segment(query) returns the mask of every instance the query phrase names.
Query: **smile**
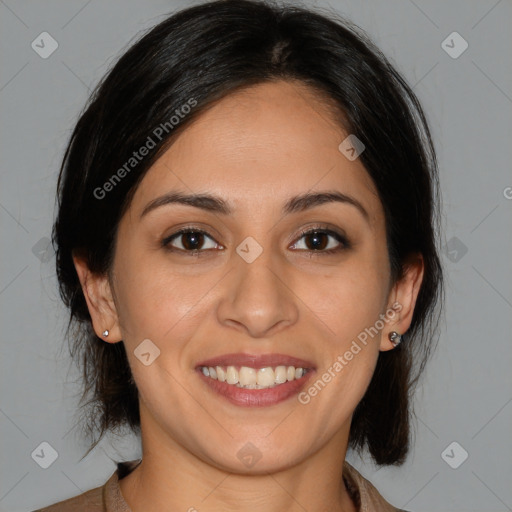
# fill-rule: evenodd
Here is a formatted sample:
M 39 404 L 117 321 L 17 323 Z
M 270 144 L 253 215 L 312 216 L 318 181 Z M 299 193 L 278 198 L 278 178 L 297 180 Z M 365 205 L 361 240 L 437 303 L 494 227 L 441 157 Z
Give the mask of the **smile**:
M 239 367 L 231 366 L 222 366 L 210 367 L 202 366 L 200 369 L 204 376 L 239 388 L 250 389 L 264 389 L 273 388 L 282 384 L 302 378 L 309 370 L 301 367 L 287 366 L 280 365 L 276 367 L 266 367 L 257 369 L 252 367 L 244 366 Z

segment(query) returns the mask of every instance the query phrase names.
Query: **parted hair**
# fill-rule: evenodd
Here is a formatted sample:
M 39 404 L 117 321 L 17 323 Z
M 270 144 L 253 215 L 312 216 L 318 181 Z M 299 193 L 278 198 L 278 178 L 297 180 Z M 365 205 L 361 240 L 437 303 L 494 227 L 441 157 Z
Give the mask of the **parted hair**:
M 397 349 L 380 353 L 370 385 L 352 416 L 349 446 L 362 453 L 366 449 L 378 465 L 403 464 L 411 444 L 412 392 L 436 343 L 443 292 L 443 279 L 438 250 L 439 214 L 439 186 L 436 154 L 424 111 L 411 87 L 363 30 L 337 14 L 296 5 L 253 0 L 221 0 L 194 5 L 169 16 L 141 36 L 117 59 L 96 87 L 76 123 L 63 158 L 57 188 L 57 213 L 52 233 L 61 298 L 69 309 L 68 339 L 71 355 L 81 370 L 83 384 L 80 407 L 82 428 L 92 441 L 88 454 L 107 432 L 126 427 L 140 434 L 138 393 L 126 355 L 124 343 L 107 343 L 96 335 L 72 258 L 74 253 L 83 254 L 92 272 L 109 275 L 113 258 L 118 224 L 145 173 L 183 130 L 207 108 L 234 91 L 268 81 L 289 80 L 309 86 L 332 111 L 342 128 L 362 141 L 366 149 L 358 156 L 374 183 L 385 212 L 387 244 L 393 280 L 401 279 L 409 254 L 422 253 L 424 261 L 424 276 L 410 327 Z M 127 166 L 134 151 L 143 146 L 151 147 L 147 156 Z

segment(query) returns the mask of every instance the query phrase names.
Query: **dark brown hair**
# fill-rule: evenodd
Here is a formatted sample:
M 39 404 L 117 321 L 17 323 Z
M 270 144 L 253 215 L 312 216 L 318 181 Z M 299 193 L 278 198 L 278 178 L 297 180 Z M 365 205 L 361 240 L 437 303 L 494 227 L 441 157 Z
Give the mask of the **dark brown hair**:
M 84 388 L 82 397 L 85 419 L 83 426 L 88 435 L 100 434 L 90 449 L 108 432 L 125 425 L 140 433 L 138 397 L 123 343 L 108 344 L 96 336 L 72 258 L 73 251 L 82 251 L 92 272 L 109 273 L 119 220 L 128 207 L 136 187 L 154 162 L 188 124 L 216 101 L 238 89 L 273 80 L 295 80 L 307 85 L 342 111 L 344 127 L 363 142 L 366 150 L 359 157 L 375 184 L 385 211 L 388 250 L 393 280 L 401 277 L 408 254 L 421 252 L 426 269 L 410 328 L 396 350 L 381 352 L 369 388 L 354 413 L 350 433 L 350 447 L 368 450 L 378 465 L 402 464 L 410 444 L 411 393 L 435 343 L 442 293 L 442 274 L 436 243 L 438 192 L 437 161 L 427 122 L 417 97 L 394 67 L 359 28 L 331 12 L 328 16 L 302 7 L 249 0 L 227 0 L 193 6 L 166 18 L 126 51 L 95 89 L 73 132 L 63 160 L 58 183 L 58 212 L 53 231 L 61 296 L 70 310 L 71 353 L 82 369 Z M 128 169 L 126 165 L 134 151 L 146 144 L 150 136 L 154 144 L 149 154 Z

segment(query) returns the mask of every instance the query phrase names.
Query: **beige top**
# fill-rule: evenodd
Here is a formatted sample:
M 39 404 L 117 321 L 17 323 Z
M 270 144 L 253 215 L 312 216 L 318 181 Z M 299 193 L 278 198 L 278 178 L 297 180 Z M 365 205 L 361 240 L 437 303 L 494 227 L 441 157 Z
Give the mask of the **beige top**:
M 33 512 L 132 512 L 122 495 L 118 481 L 128 474 L 140 463 L 141 459 L 118 463 L 117 469 L 103 486 L 95 488 L 84 493 Z M 390 505 L 379 493 L 375 487 L 345 460 L 343 468 L 343 477 L 350 495 L 356 506 L 358 512 L 405 512 Z

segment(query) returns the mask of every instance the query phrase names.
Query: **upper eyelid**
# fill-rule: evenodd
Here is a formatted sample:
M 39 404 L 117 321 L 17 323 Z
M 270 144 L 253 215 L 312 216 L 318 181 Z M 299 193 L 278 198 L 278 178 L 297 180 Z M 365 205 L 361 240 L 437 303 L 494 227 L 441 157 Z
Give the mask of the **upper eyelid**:
M 190 232 L 199 233 L 203 234 L 220 245 L 222 245 L 215 238 L 212 234 L 205 230 L 201 228 L 187 227 L 183 227 L 177 231 L 167 236 L 162 239 L 162 244 L 165 245 L 178 238 L 182 235 Z
M 335 230 L 326 226 L 312 226 L 308 228 L 305 228 L 295 237 L 291 243 L 295 244 L 305 236 L 314 232 L 322 232 L 329 236 L 342 238 L 337 242 L 343 244 L 346 239 L 346 235 L 343 233 L 339 233 Z M 189 227 L 186 226 L 181 228 L 176 232 L 164 238 L 162 242 L 162 245 L 166 246 L 183 234 L 185 233 L 192 232 L 201 233 L 208 237 L 223 248 L 223 245 L 212 235 L 205 229 L 191 226 Z M 186 252 L 192 252 L 191 250 Z
M 314 232 L 320 232 L 325 234 L 336 239 L 338 243 L 345 246 L 349 246 L 351 245 L 345 233 L 339 233 L 335 230 L 331 228 L 325 227 L 311 227 L 313 228 L 308 228 L 301 232 L 294 243 L 295 244 L 305 236 L 310 234 Z M 317 252 L 327 252 L 325 251 L 314 251 Z

